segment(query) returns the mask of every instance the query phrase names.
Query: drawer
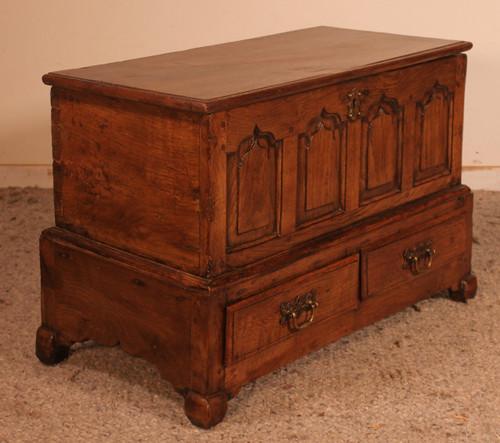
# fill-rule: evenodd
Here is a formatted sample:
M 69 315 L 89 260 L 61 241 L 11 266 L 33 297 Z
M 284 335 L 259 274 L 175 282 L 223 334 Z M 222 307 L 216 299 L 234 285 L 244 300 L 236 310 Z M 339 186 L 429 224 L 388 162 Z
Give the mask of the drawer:
M 298 335 L 309 336 L 313 339 L 318 332 L 317 326 L 326 319 L 357 308 L 359 301 L 359 255 L 354 255 L 292 280 L 227 307 L 226 354 L 226 364 L 229 365 L 252 354 L 282 341 L 292 339 Z M 297 318 L 292 318 L 294 312 Z
M 416 279 L 425 278 L 426 284 L 432 293 L 432 274 L 437 275 L 453 261 L 464 257 L 467 252 L 468 232 L 467 215 L 463 213 L 458 216 L 447 220 L 443 222 L 406 235 L 399 239 L 391 237 L 362 251 L 362 265 L 363 269 L 362 288 L 362 297 L 366 298 L 387 292 L 392 288 L 409 283 Z M 444 289 L 436 287 L 436 291 Z

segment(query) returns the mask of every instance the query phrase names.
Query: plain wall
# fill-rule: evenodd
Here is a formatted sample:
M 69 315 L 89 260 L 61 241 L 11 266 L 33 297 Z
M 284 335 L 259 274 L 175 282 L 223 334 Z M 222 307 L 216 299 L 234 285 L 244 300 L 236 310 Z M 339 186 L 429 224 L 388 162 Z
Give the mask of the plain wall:
M 109 62 L 202 46 L 320 25 L 472 41 L 475 47 L 470 51 L 466 95 L 464 141 L 464 164 L 472 166 L 500 166 L 500 132 L 498 128 L 496 109 L 500 100 L 500 89 L 497 82 L 500 72 L 500 0 L 379 0 L 375 1 L 347 0 L 254 0 L 250 1 L 224 0 L 140 0 L 46 0 L 0 0 L 0 167 L 19 168 L 29 165 L 42 167 L 46 176 L 51 157 L 49 88 L 41 83 L 41 76 L 46 72 Z

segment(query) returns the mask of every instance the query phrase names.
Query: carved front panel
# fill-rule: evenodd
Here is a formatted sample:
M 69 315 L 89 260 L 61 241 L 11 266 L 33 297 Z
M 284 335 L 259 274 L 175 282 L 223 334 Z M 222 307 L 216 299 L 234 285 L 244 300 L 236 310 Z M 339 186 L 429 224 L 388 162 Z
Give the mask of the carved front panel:
M 414 181 L 418 184 L 451 173 L 452 134 L 453 116 L 453 93 L 449 92 L 447 87 L 436 82 L 434 86 L 421 100 L 416 103 L 415 143 Z
M 228 153 L 227 185 L 228 195 L 228 244 L 231 249 L 244 244 L 257 243 L 278 235 L 281 194 L 281 141 L 276 140 L 270 132 L 263 132 L 256 126 L 252 135 L 242 140 L 235 152 Z
M 345 124 L 337 113 L 328 113 L 324 108 L 322 113 L 308 124 L 306 131 L 299 135 L 297 183 L 297 223 L 302 224 L 320 218 L 342 212 L 345 206 L 345 166 L 347 133 Z
M 403 107 L 398 104 L 397 100 L 382 95 L 379 101 L 372 105 L 362 120 L 361 143 L 360 204 L 365 204 L 371 201 L 386 197 L 401 191 L 402 168 L 403 120 Z

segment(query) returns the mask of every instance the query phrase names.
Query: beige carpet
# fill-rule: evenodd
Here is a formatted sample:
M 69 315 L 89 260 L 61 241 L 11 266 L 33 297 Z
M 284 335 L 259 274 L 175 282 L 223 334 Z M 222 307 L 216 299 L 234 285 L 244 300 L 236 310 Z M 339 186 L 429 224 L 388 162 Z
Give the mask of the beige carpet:
M 474 266 L 480 285 L 478 297 L 466 305 L 439 298 L 425 301 L 338 341 L 244 387 L 237 398 L 230 401 L 228 414 L 223 422 L 208 432 L 191 425 L 182 412 L 183 401 L 149 364 L 124 354 L 119 348 L 102 348 L 92 343 L 75 346 L 68 360 L 55 367 L 45 367 L 34 356 L 35 332 L 40 322 L 39 303 L 38 237 L 41 230 L 53 224 L 51 194 L 48 190 L 11 188 L 0 191 L 0 441 L 221 441 L 362 441 L 443 441 L 492 442 L 500 440 L 500 193 L 476 192 Z

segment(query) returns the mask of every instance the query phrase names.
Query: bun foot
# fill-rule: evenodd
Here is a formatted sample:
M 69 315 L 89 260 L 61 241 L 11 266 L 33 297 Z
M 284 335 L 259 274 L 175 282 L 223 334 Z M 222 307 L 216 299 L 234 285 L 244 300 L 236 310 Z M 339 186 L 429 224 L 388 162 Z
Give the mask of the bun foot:
M 466 303 L 468 299 L 474 298 L 476 294 L 477 290 L 477 279 L 474 274 L 470 274 L 462 279 L 459 284 L 459 290 L 455 291 L 450 290 L 450 299 L 461 302 Z
M 185 397 L 185 404 L 184 406 L 185 412 L 190 421 L 195 425 L 202 428 L 207 429 L 219 423 L 224 417 L 227 411 L 227 396 L 223 391 L 216 394 L 206 397 L 190 390 Z
M 61 340 L 55 332 L 44 326 L 40 326 L 37 331 L 36 340 L 36 355 L 43 364 L 52 365 L 59 363 L 68 357 L 69 351 L 69 345 L 61 341 Z

